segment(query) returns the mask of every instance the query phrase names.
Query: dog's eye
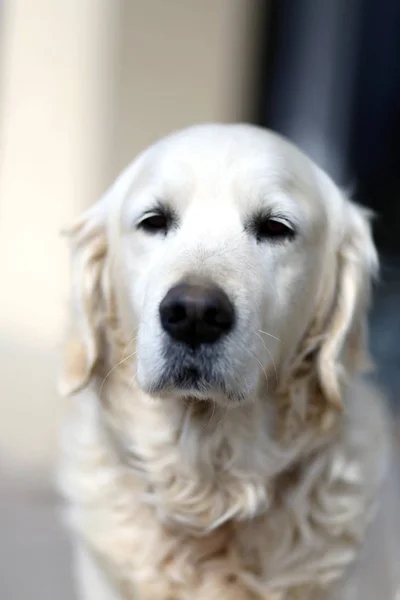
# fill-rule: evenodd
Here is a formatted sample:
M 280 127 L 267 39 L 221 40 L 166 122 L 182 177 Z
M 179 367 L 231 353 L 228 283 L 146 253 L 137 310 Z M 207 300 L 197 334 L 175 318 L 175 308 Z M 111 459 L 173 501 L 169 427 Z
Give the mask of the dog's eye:
M 295 235 L 295 231 L 286 223 L 279 219 L 275 218 L 262 218 L 257 220 L 254 224 L 254 229 L 257 239 L 260 241 L 271 239 L 281 239 L 279 240 L 288 239 L 293 239 Z
M 147 216 L 138 224 L 138 228 L 139 228 L 149 233 L 155 234 L 158 233 L 167 233 L 170 225 L 170 218 L 166 213 L 159 212 Z

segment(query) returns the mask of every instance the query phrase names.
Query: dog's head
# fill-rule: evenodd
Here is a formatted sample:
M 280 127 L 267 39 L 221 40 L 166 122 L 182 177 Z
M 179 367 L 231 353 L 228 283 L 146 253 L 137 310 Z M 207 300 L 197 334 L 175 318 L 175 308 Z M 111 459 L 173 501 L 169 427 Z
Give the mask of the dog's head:
M 131 354 L 132 376 L 136 376 L 138 384 L 150 396 L 209 399 L 229 405 L 256 398 L 268 378 L 271 386 L 294 378 L 306 364 L 322 397 L 329 403 L 340 404 L 340 370 L 357 368 L 364 348 L 363 329 L 370 278 L 378 265 L 366 212 L 346 199 L 329 178 L 292 145 L 270 132 L 244 125 L 212 125 L 191 128 L 162 140 L 141 155 L 121 176 L 106 194 L 71 230 L 73 257 L 73 328 L 67 347 L 67 360 L 64 370 L 64 392 L 71 393 L 87 385 L 99 364 L 107 361 L 110 329 L 118 329 L 126 344 L 135 341 L 135 350 Z

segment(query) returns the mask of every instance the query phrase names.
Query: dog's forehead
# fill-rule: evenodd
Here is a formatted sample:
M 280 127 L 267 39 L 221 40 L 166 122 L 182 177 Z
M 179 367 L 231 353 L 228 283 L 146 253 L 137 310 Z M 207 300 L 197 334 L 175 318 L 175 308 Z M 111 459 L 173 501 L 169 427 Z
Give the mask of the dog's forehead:
M 237 173 L 238 177 L 244 178 L 248 172 L 250 177 L 254 171 L 259 172 L 263 171 L 266 177 L 276 178 L 280 177 L 297 176 L 302 177 L 304 171 L 310 170 L 311 162 L 291 144 L 272 132 L 249 126 L 222 125 L 220 126 L 207 126 L 191 128 L 166 138 L 149 150 L 148 159 L 154 160 L 158 167 L 158 173 L 167 176 L 175 171 L 181 174 L 186 170 L 194 175 L 207 176 L 207 180 L 224 177 L 228 172 Z
M 253 189 L 256 196 L 257 189 L 280 188 L 290 189 L 296 186 L 305 191 L 309 191 L 315 185 L 315 174 L 314 167 L 310 160 L 291 144 L 276 134 L 256 127 L 237 125 L 196 126 L 163 139 L 147 151 L 143 165 L 148 181 L 165 189 L 174 196 L 181 196 L 187 203 L 192 197 L 210 194 L 214 197 L 222 191 L 236 192 L 240 196 L 245 195 L 249 202 Z

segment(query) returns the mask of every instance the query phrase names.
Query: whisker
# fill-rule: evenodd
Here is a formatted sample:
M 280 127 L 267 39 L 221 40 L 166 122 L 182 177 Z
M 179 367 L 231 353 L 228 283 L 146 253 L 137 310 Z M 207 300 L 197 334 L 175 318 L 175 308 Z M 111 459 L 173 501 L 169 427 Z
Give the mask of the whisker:
M 267 372 L 266 372 L 265 368 L 254 352 L 253 352 L 248 348 L 247 347 L 247 352 L 257 361 L 261 368 L 264 374 L 267 384 L 267 392 L 268 390 L 269 384 Z M 264 346 L 267 351 L 269 350 Z
M 277 337 L 270 333 L 263 331 L 259 329 L 258 331 L 262 334 L 270 337 L 280 342 L 281 340 Z
M 269 389 L 269 383 L 268 376 L 266 372 L 265 368 L 262 364 L 260 360 L 254 355 L 252 356 L 256 359 L 260 366 L 265 376 L 267 387 L 267 393 Z
M 215 402 L 212 402 L 212 412 L 207 424 L 204 430 L 205 431 L 207 431 L 208 427 L 210 426 L 214 416 L 216 407 Z
M 227 411 L 227 407 L 223 406 L 219 407 L 218 406 L 219 410 L 220 416 L 215 425 L 215 432 L 219 428 Z M 213 418 L 214 416 L 216 406 L 214 402 L 214 404 L 213 413 L 211 418 Z M 211 421 L 211 419 L 210 418 L 210 420 L 207 426 L 207 428 Z
M 275 374 L 276 382 L 278 385 L 278 375 L 276 365 L 272 354 L 268 348 L 267 347 L 264 341 L 261 337 L 257 332 L 255 332 L 256 334 L 260 339 L 262 343 L 264 348 L 270 357 L 273 365 Z
M 260 335 L 256 332 L 255 333 L 260 340 L 265 350 L 268 351 L 268 349 L 265 342 Z
M 128 337 L 129 338 L 130 338 L 126 345 L 124 349 L 123 354 L 125 353 L 129 345 L 135 342 L 136 341 L 138 336 L 137 335 L 133 338 L 130 337 L 139 329 L 140 325 L 138 325 L 131 331 Z
M 99 398 L 101 395 L 101 393 L 105 383 L 107 379 L 111 374 L 113 372 L 122 364 L 124 363 L 131 358 L 136 355 L 137 351 L 137 350 L 132 353 L 126 357 L 124 358 L 111 368 L 106 375 L 103 380 L 99 390 Z

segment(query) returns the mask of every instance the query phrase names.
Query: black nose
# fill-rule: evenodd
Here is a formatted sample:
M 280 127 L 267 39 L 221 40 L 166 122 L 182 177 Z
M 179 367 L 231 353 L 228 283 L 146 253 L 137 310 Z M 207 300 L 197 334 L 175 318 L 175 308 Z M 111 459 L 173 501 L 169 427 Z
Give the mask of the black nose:
M 234 309 L 228 297 L 222 289 L 210 283 L 187 283 L 183 282 L 169 290 L 160 305 L 160 316 L 163 329 L 174 339 L 185 343 L 194 348 L 202 344 L 209 344 L 217 341 L 222 335 L 227 333 L 232 329 L 234 322 Z

